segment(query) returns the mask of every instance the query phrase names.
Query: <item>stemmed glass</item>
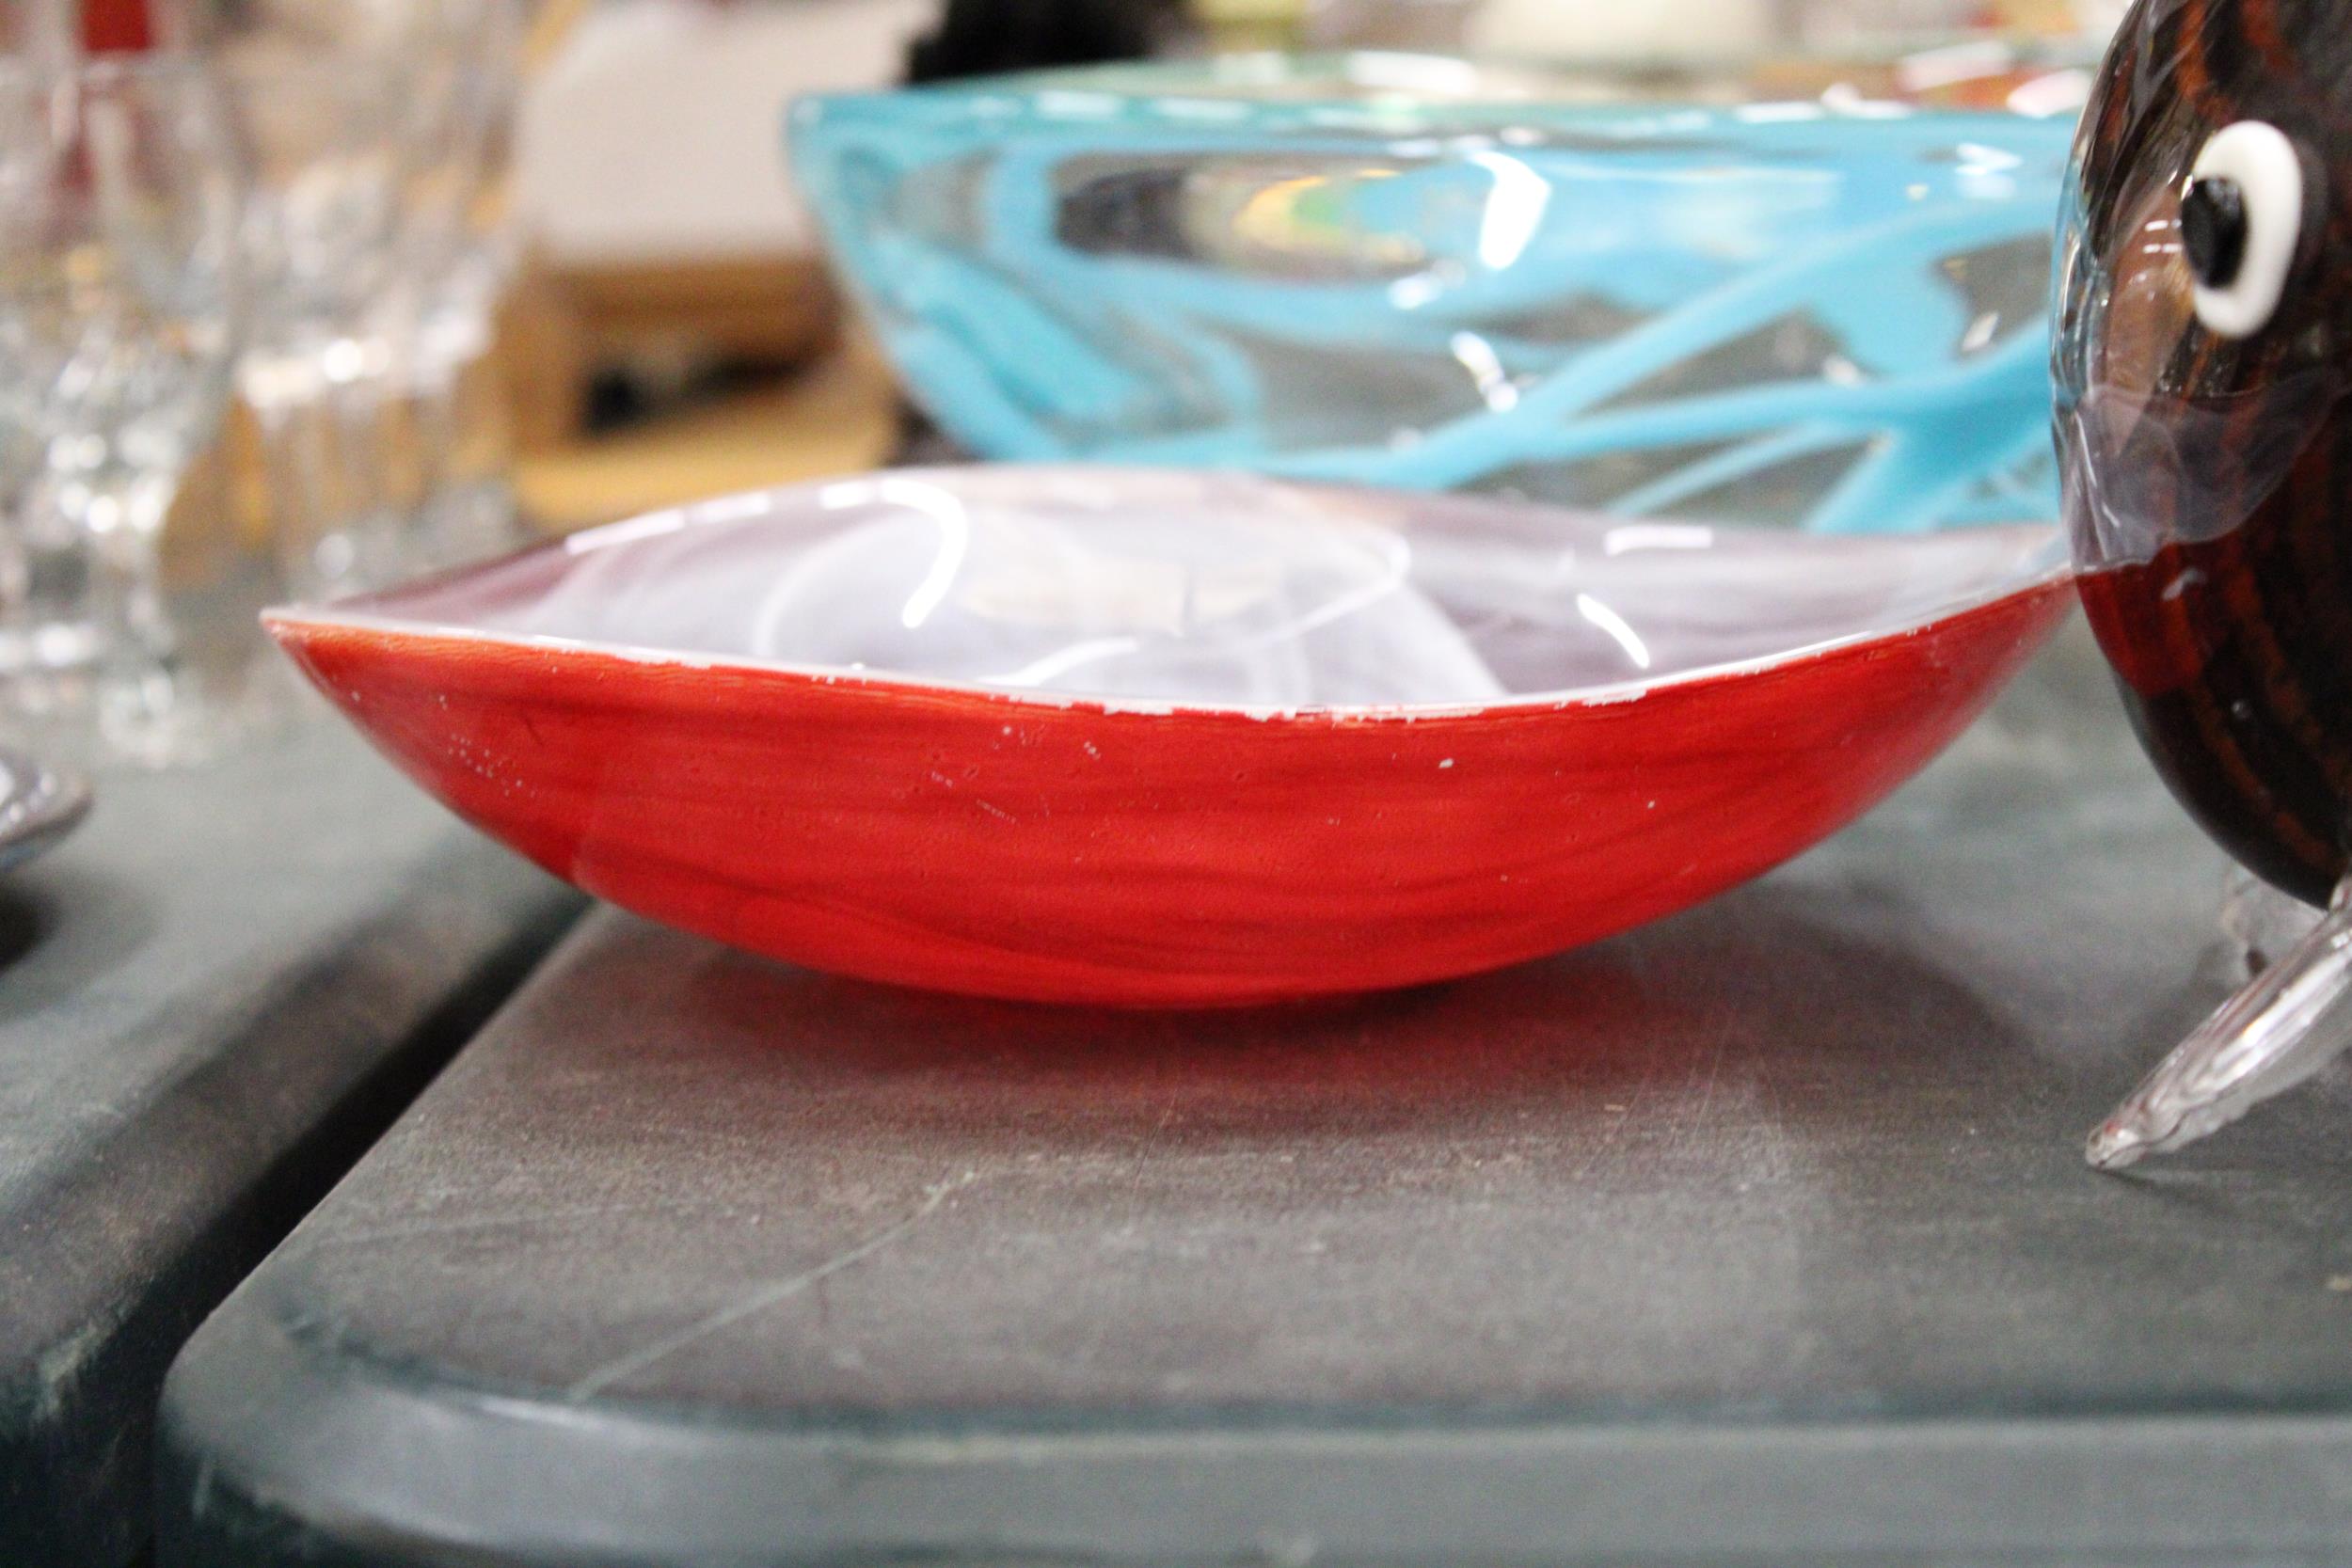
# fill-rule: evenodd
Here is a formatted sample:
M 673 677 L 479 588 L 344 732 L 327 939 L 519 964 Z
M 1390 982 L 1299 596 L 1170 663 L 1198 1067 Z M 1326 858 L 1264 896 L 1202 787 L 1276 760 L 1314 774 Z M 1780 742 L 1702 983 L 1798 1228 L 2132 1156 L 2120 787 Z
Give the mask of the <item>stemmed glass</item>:
M 414 514 L 405 528 L 405 567 L 444 566 L 512 545 L 513 499 L 503 472 L 504 409 L 486 365 L 495 310 L 516 261 L 506 187 L 526 17 L 521 0 L 436 0 L 425 8 L 417 46 L 443 84 L 441 92 L 421 96 L 428 114 L 414 140 L 420 150 L 406 199 L 401 280 L 382 328 L 397 346 L 416 472 Z
M 370 325 L 394 289 L 415 111 L 413 64 L 400 54 L 353 50 L 308 51 L 275 37 L 222 45 L 216 59 L 255 176 L 243 238 L 254 282 L 255 318 L 237 379 L 262 434 L 282 568 L 296 593 L 323 593 L 360 586 L 390 574 L 393 546 L 381 493 L 384 477 L 372 438 L 391 356 Z
M 184 56 L 151 55 L 54 66 L 0 61 L 0 424 L 37 444 L 43 457 L 11 534 L 10 574 L 48 582 L 55 624 L 30 629 L 68 703 L 88 695 L 104 739 L 140 760 L 166 764 L 203 752 L 217 740 L 223 715 L 179 657 L 182 643 L 164 599 L 162 523 L 185 468 L 217 431 L 239 327 L 241 166 L 230 119 L 210 75 Z
M 255 339 L 240 371 L 240 388 L 259 418 L 270 478 L 271 506 L 289 585 L 302 596 L 328 596 L 507 544 L 514 515 L 503 470 L 503 407 L 483 371 L 492 312 L 512 261 L 502 199 L 516 87 L 532 0 L 151 0 L 169 36 L 197 40 L 216 61 L 238 106 L 259 174 L 248 245 L 258 274 Z
M 257 327 L 240 371 L 240 388 L 259 419 L 270 462 L 273 507 L 290 584 L 299 594 L 321 595 L 378 584 L 423 563 L 421 513 L 444 484 L 456 437 L 464 370 L 486 343 L 488 309 L 502 277 L 490 213 L 506 139 L 521 24 L 521 0 L 246 0 L 215 5 L 203 28 L 238 107 L 258 174 L 247 247 L 259 276 Z

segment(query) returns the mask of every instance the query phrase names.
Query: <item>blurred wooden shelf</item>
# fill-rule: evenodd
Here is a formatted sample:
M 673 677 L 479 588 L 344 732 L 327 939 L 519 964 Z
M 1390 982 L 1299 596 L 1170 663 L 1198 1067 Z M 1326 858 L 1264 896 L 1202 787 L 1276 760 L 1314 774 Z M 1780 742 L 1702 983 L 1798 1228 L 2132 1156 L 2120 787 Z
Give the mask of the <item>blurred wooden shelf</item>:
M 598 366 L 623 356 L 675 347 L 784 366 L 811 360 L 832 350 L 839 341 L 842 307 L 821 260 L 812 256 L 769 256 L 527 268 L 504 312 L 502 330 L 514 388 L 516 443 L 525 453 L 560 447 L 576 438 L 586 416 L 589 386 Z
M 596 352 L 589 340 L 549 332 L 528 304 L 506 313 L 498 352 L 515 431 L 516 488 L 525 517 L 548 532 L 564 532 L 713 495 L 864 471 L 887 463 L 898 443 L 898 404 L 893 377 L 878 352 L 860 339 L 841 336 L 832 306 L 799 313 L 770 308 L 791 292 L 765 283 L 680 282 L 678 272 L 659 270 L 630 286 L 610 274 L 578 290 L 581 299 L 612 298 L 596 308 L 598 344 L 668 331 L 774 368 L 744 389 L 691 402 L 613 433 L 588 433 L 582 417 Z M 250 545 L 270 530 L 262 451 L 249 417 L 237 410 L 219 447 L 191 469 L 167 533 L 175 559 L 189 563 L 242 536 Z M 202 568 L 183 563 L 182 577 Z
M 563 532 L 707 496 L 864 471 L 887 463 L 898 440 L 897 395 L 891 374 L 875 351 L 855 341 L 784 380 L 599 438 L 580 438 L 521 457 L 516 484 L 525 513 L 548 531 Z

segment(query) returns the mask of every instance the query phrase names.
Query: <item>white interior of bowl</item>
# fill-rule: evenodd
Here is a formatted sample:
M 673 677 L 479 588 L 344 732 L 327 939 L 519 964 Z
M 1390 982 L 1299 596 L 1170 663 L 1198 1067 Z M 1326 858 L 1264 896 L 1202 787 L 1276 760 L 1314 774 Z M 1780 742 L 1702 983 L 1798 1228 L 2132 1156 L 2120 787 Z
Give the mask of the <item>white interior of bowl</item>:
M 285 618 L 405 626 L 489 638 L 593 646 L 634 657 L 761 665 L 1143 705 L 1253 709 L 1475 707 L 1609 698 L 1728 668 L 1759 666 L 1834 644 L 1899 633 L 2062 574 L 2063 540 L 2048 526 L 1977 529 L 1910 538 L 1843 538 L 1598 516 L 1466 498 L 1301 486 L 1238 475 L 1072 467 L 977 467 L 894 472 L 719 500 L 600 529 L 504 562 Z

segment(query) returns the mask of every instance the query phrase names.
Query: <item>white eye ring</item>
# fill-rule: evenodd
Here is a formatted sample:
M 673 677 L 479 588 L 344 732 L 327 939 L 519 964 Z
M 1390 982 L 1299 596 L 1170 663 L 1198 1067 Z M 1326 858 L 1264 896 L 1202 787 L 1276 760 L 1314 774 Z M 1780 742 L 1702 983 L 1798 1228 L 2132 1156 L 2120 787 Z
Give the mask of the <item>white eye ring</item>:
M 2233 183 L 2242 198 L 2245 221 L 2243 253 L 2234 273 L 2218 287 L 2200 281 L 2193 292 L 2196 313 L 2206 328 L 2225 338 L 2243 339 L 2261 331 L 2275 316 L 2296 256 L 2304 211 L 2304 169 L 2293 141 L 2268 123 L 2249 120 L 2232 124 L 2210 137 L 2198 156 L 2188 184 L 2215 179 Z

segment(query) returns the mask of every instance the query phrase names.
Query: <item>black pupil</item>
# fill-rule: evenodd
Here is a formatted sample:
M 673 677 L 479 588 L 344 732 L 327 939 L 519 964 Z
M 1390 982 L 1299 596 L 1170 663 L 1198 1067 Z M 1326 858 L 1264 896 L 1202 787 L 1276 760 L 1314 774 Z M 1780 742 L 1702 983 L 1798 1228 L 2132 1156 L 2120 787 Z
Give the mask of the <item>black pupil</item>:
M 2185 254 L 2196 277 L 2204 287 L 2225 289 L 2234 281 L 2243 264 L 2248 238 L 2248 223 L 2243 191 L 2235 182 L 2221 177 L 2193 180 L 2184 197 L 2181 217 Z

